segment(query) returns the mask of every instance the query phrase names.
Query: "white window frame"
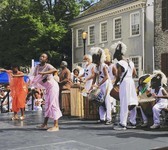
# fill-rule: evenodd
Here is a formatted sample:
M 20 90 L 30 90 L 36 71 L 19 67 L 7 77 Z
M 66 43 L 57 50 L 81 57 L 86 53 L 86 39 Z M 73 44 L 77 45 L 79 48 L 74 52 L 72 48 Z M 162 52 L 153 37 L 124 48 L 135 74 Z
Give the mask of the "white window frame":
M 100 33 L 99 31 L 100 35 L 100 43 L 104 43 L 107 42 L 108 38 L 108 36 L 106 40 L 107 41 L 102 41 L 102 37 L 101 32 L 102 34 L 101 29 L 102 24 L 106 23 L 108 26 L 107 21 L 103 21 L 105 22 L 100 22 Z M 107 31 L 106 32 L 107 34 Z
M 78 34 L 79 30 L 82 30 L 83 33 L 83 29 L 81 28 L 77 29 L 76 30 L 76 47 L 82 47 L 83 46 L 82 42 L 80 46 L 79 44 L 79 38 Z M 82 32 L 81 34 L 81 37 L 80 37 L 82 41 Z
M 113 40 L 117 40 L 122 38 L 122 17 L 116 17 L 118 18 L 114 18 L 113 21 Z M 116 38 L 115 35 L 116 32 L 115 31 L 116 27 L 115 29 L 115 22 L 117 19 L 121 19 L 121 37 L 120 38 Z
M 140 34 L 140 12 L 139 11 L 137 12 L 131 13 L 130 16 L 130 36 L 132 37 L 141 35 Z M 139 14 L 139 33 L 134 35 L 132 33 L 132 16 L 136 14 Z
M 88 26 L 88 45 L 94 45 L 95 43 L 95 25 L 92 25 Z M 94 27 L 94 43 L 90 43 L 90 28 L 93 27 Z
M 135 66 L 135 68 L 137 72 L 137 77 L 134 79 L 139 79 L 139 77 L 143 74 L 142 67 L 142 56 L 130 56 L 129 58 L 132 60 Z M 135 63 L 134 59 L 138 59 L 138 64 Z

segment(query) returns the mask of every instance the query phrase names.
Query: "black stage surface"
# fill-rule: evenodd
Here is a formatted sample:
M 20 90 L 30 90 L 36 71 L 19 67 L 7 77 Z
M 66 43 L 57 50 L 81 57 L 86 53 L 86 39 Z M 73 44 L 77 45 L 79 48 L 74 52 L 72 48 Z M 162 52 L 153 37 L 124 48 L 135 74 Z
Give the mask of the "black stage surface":
M 46 130 L 42 130 L 36 129 L 36 126 L 40 124 L 43 120 L 43 114 L 36 112 L 26 112 L 26 119 L 23 121 L 11 121 L 12 113 L 8 113 L 0 114 L 0 150 L 143 150 L 156 149 L 166 147 L 165 150 L 168 150 L 168 128 L 166 127 L 156 130 L 150 130 L 149 128 L 145 129 L 137 128 L 139 129 L 128 129 L 125 131 L 117 131 L 113 130 L 113 125 L 109 125 L 99 124 L 94 120 L 81 120 L 77 118 L 64 116 L 60 120 L 60 131 L 56 132 L 47 132 Z M 49 126 L 52 126 L 53 121 L 51 119 L 49 122 Z

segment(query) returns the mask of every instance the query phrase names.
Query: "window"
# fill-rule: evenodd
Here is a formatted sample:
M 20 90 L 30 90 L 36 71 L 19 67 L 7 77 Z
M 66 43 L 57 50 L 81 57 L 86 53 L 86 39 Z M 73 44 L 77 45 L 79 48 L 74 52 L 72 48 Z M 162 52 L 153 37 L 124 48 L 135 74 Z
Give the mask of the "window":
M 113 28 L 114 26 L 113 30 L 114 36 L 113 34 L 114 39 L 118 39 L 121 38 L 122 34 L 121 36 L 121 18 L 115 18 L 113 22 Z
M 100 42 L 106 42 L 107 40 L 107 22 L 104 22 L 100 23 Z
M 82 41 L 82 34 L 83 30 L 82 29 L 78 29 L 76 33 L 76 47 L 81 47 L 83 42 Z
M 91 45 L 95 43 L 95 26 L 93 25 L 91 26 L 89 26 L 88 29 L 88 44 Z
M 161 70 L 164 72 L 162 73 L 166 73 L 165 74 L 168 78 L 168 62 L 167 64 L 168 57 L 168 53 L 165 53 L 161 54 Z
M 162 29 L 163 31 L 168 30 L 168 1 L 166 0 L 162 0 Z
M 142 57 L 140 56 L 134 56 L 130 57 L 134 64 L 136 69 L 137 74 L 137 78 L 139 78 L 142 74 Z
M 138 13 L 134 13 L 130 15 L 131 19 L 131 27 L 130 28 L 131 32 L 131 36 L 139 35 L 140 33 L 140 16 L 139 11 Z

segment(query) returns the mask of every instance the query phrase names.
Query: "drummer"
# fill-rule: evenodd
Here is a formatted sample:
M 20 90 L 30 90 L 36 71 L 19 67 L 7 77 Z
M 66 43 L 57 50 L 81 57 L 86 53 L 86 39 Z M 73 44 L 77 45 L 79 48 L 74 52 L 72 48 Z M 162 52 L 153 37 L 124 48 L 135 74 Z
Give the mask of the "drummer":
M 164 86 L 167 86 L 167 79 L 164 73 L 160 71 L 154 71 L 154 75 L 152 79 L 151 80 L 151 88 L 150 95 L 154 97 L 156 101 L 156 103 L 153 107 L 152 109 L 153 111 L 153 120 L 154 124 L 149 128 L 154 129 L 160 128 L 160 118 L 159 118 L 161 110 L 168 107 L 168 94 L 164 88 Z
M 85 86 L 84 85 L 83 96 L 87 96 L 87 94 L 91 89 L 93 81 L 92 75 L 94 75 L 94 68 L 95 66 L 92 62 L 92 56 L 88 54 L 86 54 L 86 56 L 85 54 L 83 58 L 84 66 L 83 64 L 84 72 L 83 74 L 79 76 L 79 79 L 83 82 Z
M 108 65 L 108 70 L 109 76 L 111 80 L 112 85 L 114 85 L 117 75 L 117 71 L 116 64 L 112 63 L 111 59 L 111 55 L 109 51 L 109 49 L 104 49 L 106 57 L 105 63 Z M 116 98 L 115 100 L 112 96 L 111 101 L 112 99 L 112 112 L 115 113 L 116 113 Z
M 108 72 L 108 67 L 104 62 L 106 58 L 104 51 L 104 50 L 99 47 L 93 47 L 91 50 L 93 61 L 96 65 L 94 72 L 95 72 L 94 80 L 96 81 L 97 78 L 97 84 L 95 85 L 96 87 L 101 89 L 102 93 L 103 93 L 105 98 L 105 102 L 104 107 L 102 104 L 99 108 L 100 123 L 103 122 L 105 122 L 106 125 L 110 125 L 112 122 L 111 105 L 111 101 L 112 97 L 110 95 L 110 91 L 112 87 L 112 82 L 111 84 Z
M 149 97 L 147 96 L 149 93 L 150 83 L 151 79 L 151 75 L 150 74 L 147 74 L 143 75 L 139 78 L 137 90 L 137 94 L 139 99 L 139 101 L 143 99 L 149 99 Z M 143 121 L 143 124 L 142 122 L 141 127 L 147 127 L 148 123 L 148 119 L 143 110 L 141 106 L 139 106 L 141 113 Z

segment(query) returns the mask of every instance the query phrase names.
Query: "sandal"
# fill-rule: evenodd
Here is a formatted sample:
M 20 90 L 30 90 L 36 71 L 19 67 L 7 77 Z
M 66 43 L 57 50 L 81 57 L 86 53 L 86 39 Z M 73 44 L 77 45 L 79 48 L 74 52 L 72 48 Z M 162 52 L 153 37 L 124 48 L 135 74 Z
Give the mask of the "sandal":
M 49 132 L 54 132 L 59 131 L 59 127 L 52 127 L 47 130 Z
M 20 118 L 21 121 L 25 119 L 24 115 L 23 117 L 22 115 Z
M 13 120 L 19 120 L 18 116 L 14 116 L 10 119 Z
M 37 126 L 36 127 L 36 128 L 41 129 L 48 129 L 47 125 L 42 125 L 44 124 Z

